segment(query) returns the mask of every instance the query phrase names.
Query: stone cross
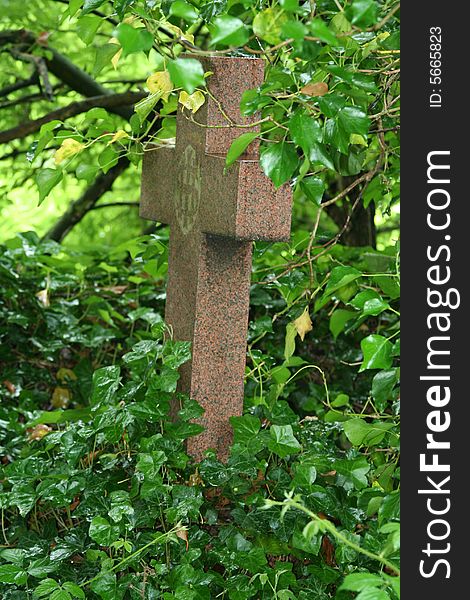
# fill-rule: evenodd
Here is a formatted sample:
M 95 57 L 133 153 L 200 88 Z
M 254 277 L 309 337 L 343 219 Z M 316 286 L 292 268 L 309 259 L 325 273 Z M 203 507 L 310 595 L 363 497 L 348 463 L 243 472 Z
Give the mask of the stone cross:
M 194 116 L 182 108 L 178 109 L 176 148 L 157 148 L 144 154 L 140 213 L 142 217 L 170 225 L 169 268 L 165 320 L 173 328 L 174 339 L 191 341 L 192 345 L 192 361 L 181 368 L 180 389 L 199 402 L 206 411 L 199 422 L 206 428 L 204 432 L 188 440 L 188 452 L 199 459 L 207 448 L 215 448 L 220 458 L 226 458 L 231 440 L 230 416 L 242 414 L 243 404 L 252 248 L 252 240 L 288 240 L 290 235 L 291 193 L 287 184 L 276 190 L 262 171 L 258 162 L 258 142 L 254 142 L 237 162 L 225 170 L 225 156 L 233 140 L 243 133 L 258 129 L 235 127 L 254 123 L 260 115 L 244 119 L 240 113 L 240 102 L 243 91 L 259 86 L 263 82 L 264 63 L 261 59 L 218 57 L 202 58 L 204 71 L 212 73 L 207 79 L 209 92 L 205 103 Z

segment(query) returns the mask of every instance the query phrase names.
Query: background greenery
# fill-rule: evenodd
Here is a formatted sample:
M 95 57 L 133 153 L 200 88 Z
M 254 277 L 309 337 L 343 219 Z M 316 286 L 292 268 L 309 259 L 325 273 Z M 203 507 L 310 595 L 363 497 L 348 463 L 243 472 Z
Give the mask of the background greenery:
M 33 0 L 24 4 L 2 0 L 0 98 L 1 253 L 0 501 L 1 517 L 0 586 L 2 598 L 192 598 L 356 598 L 364 600 L 399 598 L 399 304 L 399 253 L 397 229 L 399 182 L 399 3 L 370 0 L 299 2 L 76 0 Z M 207 52 L 262 56 L 266 61 L 266 81 L 260 89 L 245 92 L 241 110 L 263 118 L 261 165 L 277 186 L 289 180 L 295 189 L 291 243 L 255 244 L 244 416 L 233 418 L 234 442 L 228 463 L 222 465 L 210 451 L 198 466 L 184 453 L 184 440 L 200 430 L 192 421 L 201 412 L 196 403 L 181 396 L 180 420 L 176 425 L 167 418 L 169 402 L 176 393 L 177 367 L 189 358 L 189 346 L 171 340 L 162 320 L 169 229 L 140 221 L 137 211 L 141 155 L 156 144 L 170 144 L 175 134 L 174 114 L 179 101 L 195 109 L 207 90 L 197 56 Z M 238 155 L 248 139 L 242 136 L 229 152 L 229 161 Z M 182 51 L 194 54 L 193 60 L 179 61 Z

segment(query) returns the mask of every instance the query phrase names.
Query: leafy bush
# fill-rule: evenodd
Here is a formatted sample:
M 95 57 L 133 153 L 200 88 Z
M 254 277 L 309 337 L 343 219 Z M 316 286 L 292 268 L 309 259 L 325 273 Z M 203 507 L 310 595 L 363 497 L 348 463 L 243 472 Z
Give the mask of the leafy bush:
M 220 463 L 210 450 L 198 465 L 185 454 L 183 441 L 201 430 L 192 420 L 202 413 L 197 403 L 176 392 L 179 366 L 191 356 L 188 344 L 172 340 L 162 320 L 162 274 L 166 260 L 164 238 L 141 238 L 109 255 L 71 252 L 52 242 L 39 243 L 35 234 L 23 234 L 6 243 L 0 260 L 2 339 L 2 401 L 0 409 L 0 500 L 3 543 L 0 552 L 0 586 L 3 598 L 102 598 L 249 599 L 361 598 L 398 598 L 399 535 L 397 406 L 395 353 L 391 339 L 395 333 L 393 273 L 367 276 L 354 267 L 336 266 L 317 298 L 318 323 L 325 323 L 328 309 L 332 334 L 320 327 L 309 344 L 299 342 L 306 329 L 305 312 L 296 299 L 294 273 L 289 273 L 275 285 L 254 287 L 245 416 L 232 418 L 234 441 L 227 464 Z M 257 247 L 266 262 L 283 259 L 271 248 Z M 281 315 L 268 323 L 265 306 L 271 303 Z M 170 403 L 179 402 L 179 421 L 169 419 Z M 336 366 L 342 353 L 361 366 Z M 339 358 L 328 355 L 335 336 Z M 347 310 L 350 317 L 333 318 L 336 312 Z M 323 365 L 312 365 L 313 353 Z

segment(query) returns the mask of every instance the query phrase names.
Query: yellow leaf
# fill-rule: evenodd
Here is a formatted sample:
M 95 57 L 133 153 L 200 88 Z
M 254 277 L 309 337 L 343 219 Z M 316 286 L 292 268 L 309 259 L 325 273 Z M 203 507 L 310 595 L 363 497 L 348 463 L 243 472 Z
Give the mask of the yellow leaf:
M 73 370 L 66 368 L 60 368 L 57 373 L 56 375 L 56 379 L 60 381 L 75 380 L 73 381 L 77 380 L 77 377 Z
M 58 165 L 68 158 L 72 157 L 80 152 L 84 149 L 85 145 L 71 138 L 68 138 L 63 141 L 61 145 L 54 155 L 54 160 L 56 165 Z
M 195 486 L 204 485 L 204 482 L 199 473 L 197 467 L 195 472 L 189 476 L 188 485 L 191 486 Z
M 353 144 L 357 145 L 366 146 L 367 148 L 367 143 L 363 136 L 359 134 L 351 133 L 350 136 L 350 143 Z
M 125 18 L 124 18 L 123 22 L 127 24 L 132 24 L 136 22 L 137 22 L 138 25 L 142 23 L 140 19 L 136 16 L 138 15 L 131 15 Z
M 205 97 L 203 93 L 199 91 L 197 91 L 190 95 L 186 92 L 182 91 L 179 96 L 179 102 L 186 108 L 194 113 L 196 113 L 201 106 L 205 103 Z
M 188 551 L 189 548 L 188 535 L 187 529 L 184 527 L 181 528 L 176 531 L 176 536 L 180 539 L 182 539 L 186 544 L 186 550 Z
M 50 303 L 48 289 L 44 289 L 36 293 L 36 296 L 41 304 L 46 308 L 50 307 Z
M 113 56 L 111 60 L 112 65 L 115 71 L 117 69 L 119 61 L 121 57 L 123 50 L 122 46 Z
M 69 405 L 71 398 L 71 393 L 69 389 L 58 386 L 54 389 L 51 400 L 51 404 L 54 408 L 58 409 L 60 408 L 65 409 Z
M 183 33 L 183 32 L 180 28 L 175 25 L 171 24 L 173 23 L 166 22 L 164 25 L 166 29 L 172 31 L 178 39 L 179 38 L 180 38 L 189 42 L 194 45 L 194 35 L 189 33 Z
M 107 144 L 108 146 L 113 143 L 122 140 L 120 139 L 130 138 L 129 134 L 125 131 L 121 129 L 115 133 L 109 143 Z
M 38 424 L 33 428 L 28 430 L 28 437 L 29 441 L 37 441 L 41 439 L 47 435 L 47 434 L 53 430 L 48 426 L 44 424 Z
M 295 320 L 294 320 L 293 324 L 298 334 L 302 341 L 304 340 L 306 334 L 312 330 L 312 322 L 308 310 L 308 306 L 301 315 Z
M 151 93 L 160 93 L 164 101 L 168 101 L 169 94 L 173 89 L 173 85 L 168 71 L 160 71 L 155 73 L 148 78 L 146 83 L 148 88 Z

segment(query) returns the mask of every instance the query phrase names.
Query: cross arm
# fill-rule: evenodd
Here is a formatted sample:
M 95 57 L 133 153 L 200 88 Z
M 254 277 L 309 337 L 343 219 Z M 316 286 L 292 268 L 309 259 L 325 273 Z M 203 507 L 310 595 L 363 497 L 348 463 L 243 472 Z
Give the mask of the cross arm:
M 141 193 L 140 216 L 146 219 L 156 221 L 167 224 L 172 224 L 174 215 L 174 194 L 178 168 L 175 149 L 172 147 L 159 147 L 155 146 L 146 151 L 143 158 Z
M 287 241 L 290 237 L 292 195 L 288 184 L 276 189 L 272 183 L 264 174 L 257 160 L 238 160 L 230 168 L 225 169 L 225 156 L 206 155 L 204 159 L 203 182 L 203 201 L 200 208 L 200 228 L 207 233 L 226 236 L 241 240 Z

